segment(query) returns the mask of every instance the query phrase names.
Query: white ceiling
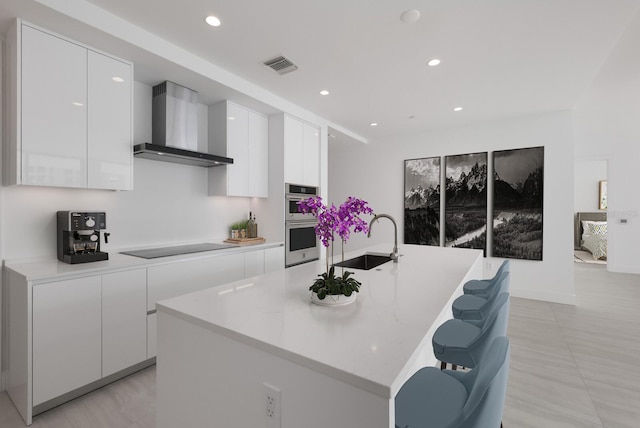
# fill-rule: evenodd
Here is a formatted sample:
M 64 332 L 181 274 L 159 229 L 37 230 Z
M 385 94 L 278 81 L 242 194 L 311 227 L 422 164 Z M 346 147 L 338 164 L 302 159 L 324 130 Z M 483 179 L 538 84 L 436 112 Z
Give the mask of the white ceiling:
M 640 0 L 271 0 L 87 0 L 92 3 L 302 107 L 368 139 L 420 132 L 436 127 L 457 126 L 477 121 L 572 108 L 589 86 L 628 23 L 640 7 Z M 5 29 L 10 17 L 26 14 L 40 17 L 40 21 L 61 18 L 32 0 L 2 0 L 0 7 L 0 29 Z M 263 66 L 261 62 L 282 53 L 299 66 L 298 71 L 281 76 Z M 151 60 L 142 52 L 131 50 L 130 60 L 142 65 L 140 79 L 153 79 Z M 418 9 L 422 16 L 415 24 L 405 24 L 399 18 L 406 9 Z M 213 29 L 202 21 L 207 14 L 214 14 L 222 20 L 222 26 Z M 427 67 L 425 61 L 435 57 L 443 61 L 438 67 Z M 331 91 L 329 96 L 318 95 L 323 88 Z M 454 106 L 463 106 L 462 112 L 452 112 Z M 102 32 L 92 37 L 108 39 Z M 379 127 L 370 127 L 369 122 L 379 122 Z

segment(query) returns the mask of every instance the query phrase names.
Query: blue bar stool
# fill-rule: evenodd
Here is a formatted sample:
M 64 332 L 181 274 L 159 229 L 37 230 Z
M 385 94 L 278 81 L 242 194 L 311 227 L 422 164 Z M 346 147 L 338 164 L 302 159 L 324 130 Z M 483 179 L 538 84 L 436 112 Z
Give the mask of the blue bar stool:
M 509 292 L 510 282 L 510 273 L 504 270 L 496 280 L 494 285 L 489 290 L 489 294 L 485 297 L 481 297 L 477 295 L 467 294 L 460 296 L 453 302 L 452 306 L 453 318 L 472 322 L 477 325 L 474 321 L 480 321 L 487 317 L 490 312 L 493 302 L 500 293 Z
M 495 337 L 506 335 L 509 310 L 509 293 L 500 293 L 491 306 L 490 312 L 484 320 L 478 322 L 479 326 L 472 323 L 456 319 L 450 319 L 439 326 L 433 335 L 432 342 L 434 354 L 441 363 L 441 368 L 445 368 L 447 363 L 452 363 L 454 371 L 457 365 L 471 368 L 476 367 L 478 363 Z
M 504 260 L 494 277 L 490 279 L 480 280 L 471 280 L 464 284 L 463 288 L 464 294 L 470 294 L 477 295 L 481 297 L 486 297 L 489 293 L 489 289 L 494 286 L 496 281 L 503 272 L 510 272 L 510 260 Z
M 495 428 L 502 427 L 502 418 L 507 388 L 510 347 L 508 337 L 502 336 L 493 339 L 486 353 L 475 369 L 468 372 L 442 371 L 434 367 L 427 367 L 418 371 L 402 386 L 395 399 L 395 428 Z

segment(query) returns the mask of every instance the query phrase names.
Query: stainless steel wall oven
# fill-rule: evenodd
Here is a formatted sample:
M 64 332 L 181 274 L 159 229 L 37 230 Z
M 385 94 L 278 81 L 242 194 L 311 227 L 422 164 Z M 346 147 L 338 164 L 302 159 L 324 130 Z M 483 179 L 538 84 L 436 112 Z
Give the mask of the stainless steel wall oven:
M 311 214 L 303 214 L 299 212 L 297 202 L 309 197 L 318 195 L 318 187 L 304 186 L 292 184 L 286 184 L 285 193 L 285 266 L 288 267 L 302 263 L 313 261 L 319 259 L 319 242 L 315 234 L 316 218 Z

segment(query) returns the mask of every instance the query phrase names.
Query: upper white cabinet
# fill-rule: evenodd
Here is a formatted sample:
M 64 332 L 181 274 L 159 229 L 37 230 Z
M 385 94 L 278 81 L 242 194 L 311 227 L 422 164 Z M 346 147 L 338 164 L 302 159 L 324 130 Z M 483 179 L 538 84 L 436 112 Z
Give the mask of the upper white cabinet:
M 130 64 L 93 51 L 88 51 L 88 100 L 89 104 L 88 113 L 88 187 L 96 189 L 113 189 L 128 190 L 132 189 L 132 164 L 133 160 L 132 147 L 132 68 Z
M 21 184 L 69 187 L 87 187 L 87 49 L 22 24 L 21 99 L 21 172 Z
M 208 124 L 209 142 L 209 152 L 217 155 L 229 157 L 235 160 L 233 164 L 209 169 L 209 195 L 217 195 L 254 197 L 268 197 L 268 118 L 261 114 L 228 101 L 224 101 L 209 107 L 209 120 Z
M 10 107 L 10 136 L 6 152 L 6 184 L 19 184 L 64 187 L 127 190 L 132 188 L 132 64 L 109 56 L 80 44 L 18 20 L 8 37 L 8 55 L 11 64 L 8 71 Z
M 283 115 L 284 125 L 284 182 L 318 187 L 320 183 L 320 128 L 316 126 L 302 121 L 294 117 L 285 114 Z

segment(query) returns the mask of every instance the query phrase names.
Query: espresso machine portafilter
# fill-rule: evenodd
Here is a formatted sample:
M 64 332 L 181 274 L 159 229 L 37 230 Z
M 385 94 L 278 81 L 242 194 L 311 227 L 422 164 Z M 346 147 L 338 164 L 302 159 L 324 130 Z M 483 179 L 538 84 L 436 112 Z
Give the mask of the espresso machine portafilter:
M 95 261 L 108 260 L 108 253 L 100 251 L 100 230 L 106 229 L 106 214 L 103 212 L 87 212 L 65 211 L 57 211 L 57 254 L 60 261 L 72 264 L 90 262 Z M 105 232 L 105 242 L 108 235 Z

